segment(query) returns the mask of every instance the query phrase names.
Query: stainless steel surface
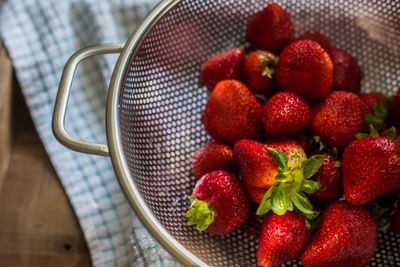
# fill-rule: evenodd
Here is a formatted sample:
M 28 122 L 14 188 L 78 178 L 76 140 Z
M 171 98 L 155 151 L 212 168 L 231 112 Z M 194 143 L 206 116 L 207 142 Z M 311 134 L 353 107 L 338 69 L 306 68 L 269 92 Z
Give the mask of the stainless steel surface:
M 241 0 L 163 0 L 151 13 L 139 28 L 131 35 L 119 57 L 110 86 L 107 108 L 107 131 L 110 154 L 117 176 L 129 202 L 144 224 L 163 246 L 185 266 L 257 266 L 255 254 L 257 250 L 260 220 L 253 216 L 243 228 L 226 237 L 216 237 L 206 233 L 199 233 L 192 227 L 187 227 L 184 213 L 189 205 L 186 197 L 190 194 L 196 181 L 190 172 L 191 157 L 198 148 L 209 139 L 200 121 L 201 114 L 207 99 L 206 90 L 198 85 L 199 66 L 209 56 L 235 46 L 244 46 L 244 29 L 248 18 L 271 1 Z M 321 0 L 278 0 L 292 15 L 298 34 L 308 31 L 320 31 L 332 37 L 333 43 L 348 50 L 357 57 L 364 70 L 363 91 L 380 91 L 386 94 L 393 94 L 400 85 L 400 52 L 398 46 L 400 42 L 400 2 L 387 0 L 377 1 L 355 0 L 351 1 Z M 378 251 L 370 266 L 398 266 L 400 261 L 400 237 L 390 233 L 380 234 Z M 300 266 L 296 260 L 284 266 Z
M 91 46 L 78 51 L 69 59 L 65 66 L 61 79 L 54 109 L 52 125 L 54 134 L 58 141 L 69 148 L 76 151 L 104 156 L 108 156 L 109 154 L 108 146 L 104 144 L 95 144 L 76 139 L 69 134 L 65 129 L 65 116 L 72 83 L 75 71 L 79 63 L 83 60 L 89 57 L 102 54 L 120 53 L 124 45 L 123 43 L 109 44 Z

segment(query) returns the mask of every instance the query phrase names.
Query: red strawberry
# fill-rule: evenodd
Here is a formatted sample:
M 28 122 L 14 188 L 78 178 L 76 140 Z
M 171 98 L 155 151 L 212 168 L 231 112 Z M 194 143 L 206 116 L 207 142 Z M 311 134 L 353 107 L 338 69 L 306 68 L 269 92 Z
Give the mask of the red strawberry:
M 194 154 L 193 159 L 192 172 L 196 178 L 200 178 L 204 175 L 213 171 L 222 170 L 234 172 L 236 164 L 232 148 L 224 144 L 214 141 L 208 143 Z
M 355 93 L 341 91 L 337 91 L 332 93 L 322 102 L 313 109 L 313 116 L 311 122 L 311 129 L 314 134 L 320 136 L 322 140 L 327 146 L 336 147 L 343 150 L 349 143 L 355 139 L 355 135 L 361 128 L 363 123 L 362 102 L 360 98 Z
M 394 97 L 390 107 L 391 114 L 390 115 L 392 116 L 390 116 L 394 124 L 398 127 L 400 127 L 400 87 Z
M 311 119 L 311 112 L 307 103 L 300 97 L 295 94 L 287 92 L 276 93 L 269 101 L 267 101 L 263 108 L 263 119 L 264 127 L 267 133 L 274 137 L 284 137 L 293 136 L 298 134 L 307 127 Z
M 382 99 L 386 99 L 386 98 L 382 93 L 376 92 L 372 92 L 368 93 L 363 93 L 359 94 L 359 96 L 362 101 L 363 113 L 365 114 L 373 112 L 373 109 L 378 105 L 380 100 Z
M 361 130 L 364 132 L 368 132 L 371 124 L 375 129 L 381 129 L 385 126 L 385 122 L 386 118 L 389 114 L 389 109 L 386 98 L 383 94 L 375 92 L 367 93 L 359 94 L 359 96 L 362 101 L 362 106 L 364 117 L 364 123 Z
M 330 56 L 332 60 L 334 66 L 333 75 L 333 83 L 332 90 L 339 91 L 348 91 L 356 93 L 360 92 L 361 86 L 362 72 L 356 58 L 354 58 L 351 54 L 344 50 L 339 48 L 332 48 L 330 51 Z
M 288 44 L 294 39 L 294 25 L 291 20 L 290 16 L 282 7 L 275 3 L 273 3 L 251 17 L 247 25 L 246 32 L 246 38 L 254 48 L 270 51 L 274 53 L 278 53 Z
M 260 94 L 267 94 L 271 91 L 274 84 L 273 76 L 274 76 L 276 64 L 279 58 L 269 52 L 265 51 L 258 50 L 253 52 L 246 56 L 244 64 L 242 69 L 242 73 L 243 81 L 248 85 L 250 90 L 255 93 Z
M 346 200 L 353 205 L 363 205 L 377 197 L 382 195 L 400 190 L 400 145 L 388 138 L 384 137 L 368 137 L 354 141 L 346 148 L 343 155 L 342 163 L 344 191 Z
M 307 32 L 296 39 L 298 40 L 311 40 L 320 44 L 323 49 L 327 52 L 329 53 L 332 48 L 331 39 L 327 36 L 319 32 Z
M 215 139 L 224 143 L 230 144 L 234 144 L 236 141 L 247 138 L 252 139 L 260 139 L 264 134 L 261 117 L 262 115 L 262 105 L 244 84 L 235 80 L 226 80 L 219 83 L 212 92 L 208 100 L 202 119 L 204 125 L 207 132 Z
M 306 133 L 302 133 L 297 136 L 298 137 L 293 138 L 293 142 L 294 141 L 299 144 L 302 148 L 306 155 L 308 155 L 310 150 L 310 140 L 307 134 Z
M 300 40 L 292 43 L 286 47 L 280 56 L 277 66 L 276 75 L 277 82 L 281 90 L 296 93 L 308 100 L 313 101 L 321 100 L 328 95 L 332 85 L 333 73 L 333 64 L 327 52 L 316 42 L 308 40 Z
M 399 202 L 397 207 L 393 215 L 392 214 L 391 225 L 391 230 L 396 233 L 399 234 L 400 234 L 400 202 Z
M 237 229 L 244 223 L 248 216 L 250 204 L 243 188 L 237 176 L 228 172 L 222 171 L 216 171 L 204 175 L 197 183 L 191 197 L 191 207 L 186 213 L 188 220 L 188 225 L 196 225 L 197 230 L 202 231 L 206 230 L 211 233 L 217 235 L 225 235 L 230 233 Z
M 258 251 L 257 252 L 257 258 L 260 265 L 265 267 L 276 266 L 286 263 L 288 261 L 296 259 L 303 253 L 310 240 L 310 231 L 307 223 L 304 217 L 294 212 L 288 212 L 281 216 L 272 213 L 267 215 L 262 225 Z
M 270 153 L 266 149 L 264 145 L 258 142 L 250 140 L 241 140 L 235 144 L 234 153 L 237 161 L 240 168 L 241 176 L 250 198 L 254 203 L 260 204 L 262 198 L 265 193 L 275 182 L 275 178 L 278 173 L 278 165 Z
M 292 141 L 276 141 L 265 145 L 255 141 L 247 140 L 242 140 L 235 144 L 234 153 L 240 169 L 242 179 L 251 200 L 260 205 L 257 211 L 257 215 L 263 215 L 271 210 L 277 214 L 282 215 L 288 210 L 293 211 L 293 205 L 303 213 L 310 217 L 316 215 L 311 204 L 304 193 L 313 194 L 319 187 L 319 183 L 308 180 L 318 169 L 321 165 L 323 160 L 317 160 L 313 158 L 307 159 L 305 154 L 300 145 Z
M 321 186 L 319 190 L 312 194 L 311 198 L 316 201 L 325 203 L 330 202 L 336 201 L 340 198 L 342 191 L 342 187 L 341 166 L 340 162 L 336 160 L 336 159 L 329 155 L 325 155 L 324 161 L 323 161 L 322 165 L 319 170 L 311 179 L 320 182 Z
M 216 86 L 219 81 L 230 79 L 238 79 L 242 65 L 244 61 L 245 55 L 244 50 L 240 48 L 233 48 L 229 50 L 213 56 L 203 63 L 201 67 L 200 76 L 200 83 L 204 85 L 211 90 Z
M 323 213 L 319 227 L 314 235 L 313 239 L 301 258 L 301 261 L 305 267 L 365 267 L 374 255 L 377 244 L 377 229 L 373 219 L 369 213 L 363 207 L 354 207 L 344 202 L 335 202 L 328 207 Z

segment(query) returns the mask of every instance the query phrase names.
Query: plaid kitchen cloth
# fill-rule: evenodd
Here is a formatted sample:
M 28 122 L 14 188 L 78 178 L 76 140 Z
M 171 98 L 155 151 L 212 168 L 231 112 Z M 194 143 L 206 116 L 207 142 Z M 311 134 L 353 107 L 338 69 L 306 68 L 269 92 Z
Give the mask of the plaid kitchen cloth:
M 87 155 L 71 151 L 58 143 L 52 133 L 51 122 L 54 103 L 63 67 L 70 56 L 79 49 L 93 44 L 124 42 L 134 29 L 156 2 L 152 0 L 5 0 L 0 6 L 0 35 L 10 54 L 17 76 L 37 130 L 77 215 L 90 250 L 94 267 L 124 266 L 174 266 L 178 264 L 151 237 L 131 210 L 118 184 L 109 158 Z M 117 55 L 96 57 L 83 62 L 78 68 L 74 81 L 66 118 L 66 128 L 71 135 L 83 140 L 105 143 L 105 104 L 108 85 Z

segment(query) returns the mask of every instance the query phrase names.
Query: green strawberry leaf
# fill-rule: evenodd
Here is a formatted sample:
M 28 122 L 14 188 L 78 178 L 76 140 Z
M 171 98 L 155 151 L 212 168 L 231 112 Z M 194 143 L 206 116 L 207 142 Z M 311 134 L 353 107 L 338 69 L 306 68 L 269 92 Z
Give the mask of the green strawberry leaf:
M 277 61 L 278 63 L 278 58 L 271 57 L 267 57 L 262 61 L 263 67 L 262 76 L 263 76 L 267 77 L 271 79 L 275 73 L 276 69 Z
M 277 176 L 275 178 L 276 181 L 282 183 L 288 182 L 292 182 L 293 180 L 293 179 L 290 174 L 290 171 L 285 168 L 286 169 L 282 169 L 280 167 Z
M 334 165 L 334 166 L 338 168 L 342 166 L 340 165 L 342 165 L 340 161 L 337 160 Z
M 287 198 L 288 204 L 287 202 L 288 206 L 287 210 L 292 211 L 293 211 L 294 207 L 292 202 L 288 196 Z
M 359 132 L 355 134 L 356 139 L 362 139 L 370 136 L 369 135 L 369 134 Z
M 376 125 L 374 126 L 381 125 L 383 123 L 383 119 L 371 113 L 369 113 L 364 116 L 364 122 L 369 125 Z
M 295 207 L 305 215 L 312 215 L 316 212 L 314 210 L 313 212 L 313 207 L 311 203 L 308 199 L 307 197 L 300 193 L 296 192 L 295 192 L 291 195 L 291 199 Z
M 308 179 L 318 172 L 318 171 L 322 165 L 325 158 L 325 156 L 323 155 L 317 155 L 304 160 L 302 165 L 303 173 L 305 179 Z
M 360 139 L 368 137 L 379 137 L 380 135 L 378 131 L 374 126 L 373 124 L 369 124 L 370 133 L 369 134 L 365 133 L 363 133 L 359 132 L 355 134 L 355 137 L 358 139 Z
M 326 148 L 321 139 L 319 136 L 314 136 L 313 138 L 313 142 L 317 144 L 319 146 L 318 150 L 321 151 L 322 151 Z
M 286 168 L 288 162 L 288 158 L 286 154 L 282 152 L 276 150 L 272 148 L 267 148 L 268 151 L 272 154 L 280 169 L 285 169 L 285 166 Z
M 309 214 L 304 214 L 302 215 L 306 218 L 311 222 L 312 222 L 317 219 L 320 213 L 319 211 L 313 211 L 313 213 Z M 313 228 L 314 227 L 313 224 L 311 224 L 312 228 L 314 229 L 316 228 Z
M 271 200 L 270 198 L 265 201 L 265 202 L 260 204 L 260 205 L 257 209 L 256 213 L 259 217 L 260 216 L 267 214 L 270 210 L 271 212 L 272 207 L 271 204 Z
M 303 191 L 308 194 L 312 194 L 319 190 L 321 186 L 321 183 L 318 181 L 305 180 L 303 183 L 302 190 Z
M 195 225 L 197 230 L 199 231 L 203 231 L 207 229 L 209 225 L 210 225 L 214 222 L 215 218 L 215 213 L 212 207 L 206 202 L 198 199 L 194 197 L 188 197 L 191 201 L 191 206 L 189 210 L 185 213 L 185 215 L 188 219 L 187 225 Z
M 381 97 L 377 105 L 373 108 L 373 112 L 376 117 L 384 119 L 389 115 L 389 108 L 384 98 L 382 97 Z
M 312 147 L 311 149 L 315 150 L 320 153 L 323 152 L 328 154 L 335 158 L 339 158 L 339 154 L 337 148 L 335 147 L 330 148 L 326 147 L 319 136 L 314 136 L 311 141 L 311 145 Z
M 365 123 L 373 126 L 379 129 L 382 129 L 385 125 L 385 120 L 389 114 L 389 107 L 387 103 L 383 97 L 381 97 L 377 105 L 375 105 L 372 112 L 365 115 L 364 117 L 364 121 Z
M 271 210 L 271 198 L 270 200 L 273 191 L 275 190 L 275 187 L 271 187 L 264 195 L 256 212 L 257 215 L 263 215 L 267 213 Z
M 395 142 L 399 144 L 400 144 L 400 137 L 396 137 L 398 138 L 394 139 Z
M 392 127 L 388 129 L 387 134 L 386 136 L 391 139 L 395 139 L 397 134 L 397 129 L 394 127 Z
M 285 191 L 280 187 L 277 187 L 272 193 L 271 197 L 271 201 L 272 211 L 277 214 L 280 215 L 284 215 L 288 209 L 290 205 L 289 204 L 290 200 L 287 195 Z
M 391 221 L 391 217 L 395 211 L 395 207 L 393 205 L 389 206 L 385 206 L 381 205 L 376 202 L 370 202 L 364 206 L 370 213 L 374 219 L 377 226 L 380 231 L 385 231 L 389 229 Z
M 378 230 L 382 231 L 386 231 L 390 228 L 391 224 L 391 220 L 388 218 L 381 218 L 377 220 L 376 221 L 376 225 L 377 223 Z
M 379 137 L 380 135 L 376 128 L 371 124 L 370 127 L 370 136 L 373 137 Z

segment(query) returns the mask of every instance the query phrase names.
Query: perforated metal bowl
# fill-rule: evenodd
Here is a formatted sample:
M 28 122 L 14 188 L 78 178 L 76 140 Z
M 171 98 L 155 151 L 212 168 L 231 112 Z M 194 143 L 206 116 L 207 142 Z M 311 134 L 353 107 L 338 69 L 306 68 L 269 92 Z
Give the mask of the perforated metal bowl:
M 244 46 L 244 26 L 250 16 L 264 7 L 270 1 L 242 0 L 164 0 L 153 10 L 125 44 L 101 45 L 87 48 L 76 53 L 66 65 L 58 94 L 53 121 L 54 133 L 61 142 L 74 150 L 111 157 L 119 182 L 131 205 L 144 224 L 163 246 L 185 266 L 255 266 L 259 222 L 252 218 L 242 229 L 226 237 L 216 237 L 206 233 L 199 233 L 192 227 L 187 227 L 184 212 L 189 207 L 186 198 L 191 192 L 196 181 L 190 172 L 191 157 L 196 150 L 209 139 L 201 123 L 200 117 L 207 98 L 206 90 L 198 85 L 199 65 L 209 56 L 235 46 Z M 363 90 L 393 94 L 400 85 L 400 1 L 380 0 L 328 0 L 277 0 L 292 16 L 299 34 L 305 31 L 320 31 L 332 37 L 335 45 L 349 50 L 357 57 L 364 70 Z M 73 74 L 78 62 L 89 56 L 106 53 L 120 53 L 111 81 L 107 106 L 107 123 L 108 145 L 91 144 L 70 137 L 64 128 L 63 121 Z M 370 266 L 400 266 L 400 237 L 390 233 L 380 234 L 379 249 Z M 285 266 L 299 266 L 295 260 Z

